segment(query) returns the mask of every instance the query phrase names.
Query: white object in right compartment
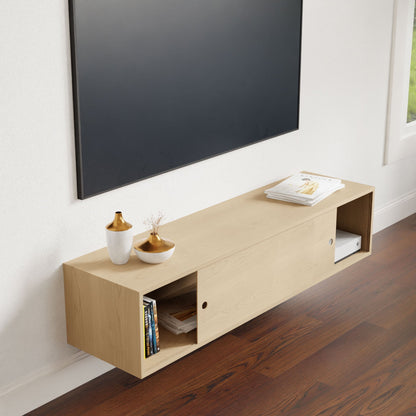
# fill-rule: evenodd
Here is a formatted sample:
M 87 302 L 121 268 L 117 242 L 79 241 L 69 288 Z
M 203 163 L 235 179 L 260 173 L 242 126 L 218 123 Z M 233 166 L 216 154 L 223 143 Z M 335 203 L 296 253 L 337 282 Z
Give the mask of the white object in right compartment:
M 337 262 L 360 250 L 361 248 L 361 243 L 362 237 L 359 235 L 337 229 L 336 231 L 335 252 L 335 262 Z

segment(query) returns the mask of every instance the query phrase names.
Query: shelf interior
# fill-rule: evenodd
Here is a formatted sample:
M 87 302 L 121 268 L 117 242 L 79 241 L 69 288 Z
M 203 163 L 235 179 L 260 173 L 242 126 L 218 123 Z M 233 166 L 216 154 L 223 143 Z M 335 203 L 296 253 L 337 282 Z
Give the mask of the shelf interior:
M 146 294 L 146 296 L 156 300 L 156 304 L 158 308 L 159 323 L 158 327 L 159 329 L 160 351 L 146 358 L 145 363 L 146 366 L 160 362 L 170 362 L 175 360 L 179 356 L 183 355 L 183 350 L 186 349 L 196 347 L 197 341 L 197 330 L 195 329 L 187 333 L 176 335 L 172 333 L 160 324 L 160 305 L 180 296 L 193 292 L 195 293 L 195 303 L 196 305 L 197 273 L 195 272 L 180 279 Z
M 359 235 L 362 237 L 361 246 L 361 251 L 366 252 L 371 251 L 371 239 L 372 209 L 373 193 L 371 192 L 346 204 L 340 206 L 337 210 L 337 224 L 335 228 Z

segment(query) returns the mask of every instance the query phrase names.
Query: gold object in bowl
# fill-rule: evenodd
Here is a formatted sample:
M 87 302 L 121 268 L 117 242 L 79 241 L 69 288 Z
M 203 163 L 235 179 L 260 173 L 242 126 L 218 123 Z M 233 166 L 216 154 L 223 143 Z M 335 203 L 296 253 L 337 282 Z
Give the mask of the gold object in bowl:
M 158 233 L 151 233 L 148 239 L 141 241 L 134 246 L 134 250 L 139 259 L 147 263 L 156 264 L 161 263 L 169 259 L 173 254 L 175 250 L 175 245 L 173 242 L 161 238 Z

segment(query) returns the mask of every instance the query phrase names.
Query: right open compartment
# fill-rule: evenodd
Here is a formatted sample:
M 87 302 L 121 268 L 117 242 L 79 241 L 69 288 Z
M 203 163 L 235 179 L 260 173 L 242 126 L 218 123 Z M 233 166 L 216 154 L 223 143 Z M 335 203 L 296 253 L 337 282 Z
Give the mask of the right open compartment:
M 335 262 L 341 261 L 345 258 L 357 252 L 371 252 L 372 215 L 373 195 L 373 191 L 367 194 L 338 207 L 337 210 L 337 236 L 335 244 L 336 248 L 336 253 Z M 353 236 L 359 236 L 361 239 Z

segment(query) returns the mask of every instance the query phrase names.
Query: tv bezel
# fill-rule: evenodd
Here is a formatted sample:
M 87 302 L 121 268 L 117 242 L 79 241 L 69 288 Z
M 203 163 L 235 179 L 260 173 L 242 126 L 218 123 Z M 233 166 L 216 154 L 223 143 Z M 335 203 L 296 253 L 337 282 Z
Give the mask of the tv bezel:
M 247 147 L 299 130 L 300 110 L 301 71 L 303 20 L 303 0 L 300 0 L 300 14 L 298 72 L 297 120 L 295 128 L 284 131 L 277 134 L 268 136 L 250 143 L 227 150 L 216 153 L 203 158 L 143 177 L 138 178 L 122 184 L 91 194 L 86 195 L 85 190 L 82 165 L 82 147 L 80 127 L 81 123 L 80 116 L 79 93 L 78 84 L 78 72 L 76 52 L 76 47 L 77 41 L 75 31 L 76 23 L 74 13 L 74 2 L 77 0 L 68 0 L 69 14 L 70 55 L 71 59 L 72 92 L 73 98 L 74 133 L 75 139 L 76 172 L 77 186 L 77 198 L 83 200 L 95 196 L 160 175 L 216 157 L 225 154 Z

